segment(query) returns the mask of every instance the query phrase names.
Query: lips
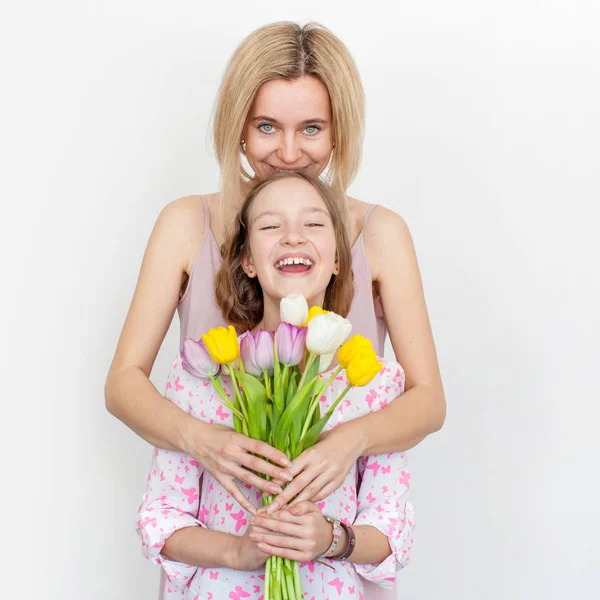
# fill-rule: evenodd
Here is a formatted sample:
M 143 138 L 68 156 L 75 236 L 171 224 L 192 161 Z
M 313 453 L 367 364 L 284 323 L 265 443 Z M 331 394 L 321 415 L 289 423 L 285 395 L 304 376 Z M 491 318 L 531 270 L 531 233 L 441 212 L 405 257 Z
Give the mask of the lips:
M 274 266 L 278 271 L 285 273 L 307 273 L 313 268 L 315 261 L 307 255 L 302 253 L 289 253 L 280 257 L 275 261 Z
M 278 167 L 265 163 L 268 168 L 270 174 L 278 172 L 295 172 L 304 170 L 308 169 L 308 166 L 301 166 L 294 168 L 286 168 Z

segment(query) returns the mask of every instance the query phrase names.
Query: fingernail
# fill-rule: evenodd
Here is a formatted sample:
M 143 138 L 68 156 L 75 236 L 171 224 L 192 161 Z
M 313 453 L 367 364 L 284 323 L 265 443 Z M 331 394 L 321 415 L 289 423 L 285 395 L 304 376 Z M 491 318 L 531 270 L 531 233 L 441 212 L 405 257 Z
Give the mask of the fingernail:
M 274 494 L 279 494 L 283 491 L 281 487 L 277 486 L 272 486 L 271 488 L 271 492 Z
M 267 512 L 270 514 L 274 512 L 278 509 L 278 505 L 277 502 L 272 502 L 267 508 Z
M 290 473 L 286 471 L 282 471 L 280 474 L 280 479 L 283 479 L 288 481 L 292 481 L 293 477 Z
M 288 467 L 292 465 L 291 461 L 289 459 L 285 458 L 281 461 L 281 463 L 282 465 Z

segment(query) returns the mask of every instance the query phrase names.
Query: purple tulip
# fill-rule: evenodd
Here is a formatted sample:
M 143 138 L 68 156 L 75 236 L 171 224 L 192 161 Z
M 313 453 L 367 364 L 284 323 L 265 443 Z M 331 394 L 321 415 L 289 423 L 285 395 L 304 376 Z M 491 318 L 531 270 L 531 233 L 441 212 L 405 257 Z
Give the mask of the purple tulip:
M 307 327 L 301 328 L 294 325 L 290 325 L 289 323 L 281 322 L 278 327 L 275 334 L 277 345 L 278 358 L 282 365 L 293 366 L 298 364 L 303 359 L 306 348 L 305 343 L 307 332 Z
M 256 364 L 261 370 L 265 371 L 265 370 L 272 374 L 274 362 L 274 337 L 272 333 L 261 329 L 257 332 L 254 335 L 256 346 L 256 353 L 255 360 Z
M 259 377 L 263 374 L 256 362 L 256 343 L 253 334 L 248 331 L 243 334 L 239 341 L 240 345 L 240 356 L 247 373 L 256 377 Z
M 211 375 L 216 376 L 220 373 L 221 365 L 217 364 L 211 356 L 204 341 L 196 341 L 188 337 L 184 342 L 183 348 L 180 353 L 183 368 L 192 375 L 199 378 L 208 379 Z

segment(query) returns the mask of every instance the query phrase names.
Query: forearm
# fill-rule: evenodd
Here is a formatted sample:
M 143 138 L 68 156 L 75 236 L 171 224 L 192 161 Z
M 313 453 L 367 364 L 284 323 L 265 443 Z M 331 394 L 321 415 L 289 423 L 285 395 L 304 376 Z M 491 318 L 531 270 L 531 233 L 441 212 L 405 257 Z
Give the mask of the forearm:
M 387 537 L 374 527 L 366 525 L 352 527 L 356 537 L 355 548 L 348 560 L 349 562 L 361 564 L 375 564 L 383 562 L 391 553 L 390 545 Z M 336 551 L 333 557 L 338 557 L 342 555 L 347 546 L 347 535 L 345 529 L 342 528 L 342 535 Z
M 416 385 L 379 411 L 374 412 L 349 422 L 341 426 L 353 429 L 353 435 L 361 444 L 360 456 L 366 456 L 405 451 L 417 445 L 428 435 L 440 429 L 445 419 L 445 402 L 443 391 L 436 391 L 432 387 L 424 385 Z
M 163 397 L 139 367 L 128 367 L 117 373 L 110 374 L 105 385 L 105 394 L 106 406 L 110 413 L 123 422 L 151 445 L 169 450 L 186 451 L 184 433 L 191 420 L 198 427 L 199 422 Z
M 223 567 L 235 569 L 239 569 L 239 538 L 231 534 L 211 530 L 200 527 L 185 527 L 174 532 L 167 540 L 161 552 L 162 556 L 169 560 L 203 568 L 218 568 Z

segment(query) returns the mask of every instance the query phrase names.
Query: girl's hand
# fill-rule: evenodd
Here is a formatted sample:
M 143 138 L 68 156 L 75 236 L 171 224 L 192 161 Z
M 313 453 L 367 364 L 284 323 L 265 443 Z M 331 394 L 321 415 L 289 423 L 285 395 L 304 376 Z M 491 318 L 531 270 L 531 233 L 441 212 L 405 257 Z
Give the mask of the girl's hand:
M 235 545 L 234 560 L 232 567 L 233 569 L 243 571 L 253 571 L 262 568 L 265 564 L 270 555 L 259 549 L 257 543 L 250 537 L 255 533 L 268 533 L 268 531 L 251 524 L 246 530 L 243 536 L 233 536 Z
M 226 426 L 195 421 L 194 426 L 186 438 L 185 451 L 201 463 L 242 507 L 252 514 L 256 513 L 256 507 L 247 500 L 234 480 L 237 479 L 270 494 L 276 494 L 282 492 L 279 484 L 261 478 L 253 472 L 266 474 L 280 481 L 289 481 L 293 478 L 288 470 L 272 464 L 252 454 L 259 455 L 285 467 L 291 464 L 285 455 L 264 442 L 251 439 Z
M 354 423 L 347 423 L 332 430 L 323 433 L 316 444 L 305 451 L 293 461 L 290 471 L 294 478 L 281 494 L 277 496 L 267 509 L 270 512 L 283 508 L 296 496 L 291 506 L 309 500 L 318 501 L 323 499 L 340 487 L 356 460 L 362 455 L 363 445 L 363 431 L 356 427 L 348 427 Z
M 327 522 L 316 505 L 311 502 L 306 501 L 294 505 L 288 510 L 279 511 L 273 514 L 260 512 L 250 520 L 257 527 L 250 535 L 250 539 L 256 541 L 259 550 L 268 554 L 302 562 L 310 562 L 328 550 L 333 538 L 332 525 Z

